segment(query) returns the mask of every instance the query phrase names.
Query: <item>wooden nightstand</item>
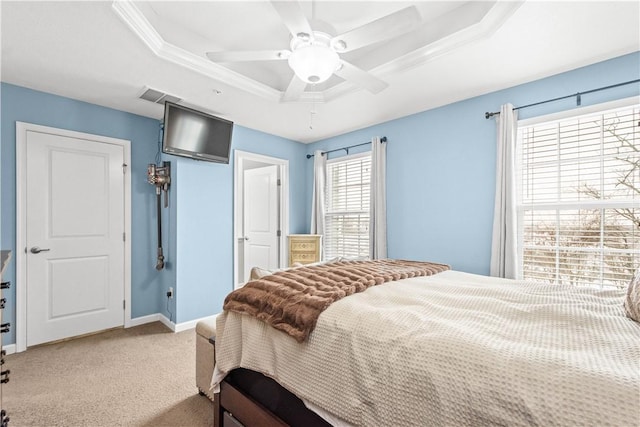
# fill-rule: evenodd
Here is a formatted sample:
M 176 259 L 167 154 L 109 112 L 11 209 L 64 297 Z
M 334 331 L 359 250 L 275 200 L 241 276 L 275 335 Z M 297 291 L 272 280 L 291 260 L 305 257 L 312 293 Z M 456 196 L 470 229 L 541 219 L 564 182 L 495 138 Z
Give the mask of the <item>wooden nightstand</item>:
M 321 251 L 321 235 L 301 234 L 288 235 L 289 245 L 289 266 L 295 263 L 307 264 L 320 261 Z

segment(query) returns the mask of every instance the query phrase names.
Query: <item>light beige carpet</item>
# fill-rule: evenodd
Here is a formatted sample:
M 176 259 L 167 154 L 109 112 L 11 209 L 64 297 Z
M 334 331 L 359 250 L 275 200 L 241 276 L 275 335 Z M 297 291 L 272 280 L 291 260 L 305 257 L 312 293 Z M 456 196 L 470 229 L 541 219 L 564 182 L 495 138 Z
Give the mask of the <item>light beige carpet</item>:
M 117 329 L 78 339 L 30 348 L 25 352 L 6 356 L 5 368 L 11 370 L 10 382 L 2 386 L 3 404 L 10 418 L 9 426 L 64 426 L 68 427 L 83 426 L 91 427 L 110 426 L 213 426 L 213 404 L 205 397 L 199 395 L 195 383 L 195 330 L 174 333 L 158 322 L 127 329 Z

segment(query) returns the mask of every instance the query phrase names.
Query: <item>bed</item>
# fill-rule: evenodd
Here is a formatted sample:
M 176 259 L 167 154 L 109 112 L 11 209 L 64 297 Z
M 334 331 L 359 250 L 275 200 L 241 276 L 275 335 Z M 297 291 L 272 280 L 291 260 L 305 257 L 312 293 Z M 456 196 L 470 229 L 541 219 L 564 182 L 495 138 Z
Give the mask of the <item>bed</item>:
M 623 307 L 625 290 L 566 287 L 495 278 L 448 270 L 426 277 L 413 277 L 372 286 L 330 304 L 320 315 L 308 338 L 301 341 L 247 313 L 224 311 L 217 319 L 216 364 L 212 380 L 219 425 L 304 425 L 375 426 L 473 425 L 544 426 L 640 426 L 640 325 L 626 316 Z M 278 413 L 283 407 L 307 412 L 318 423 Z

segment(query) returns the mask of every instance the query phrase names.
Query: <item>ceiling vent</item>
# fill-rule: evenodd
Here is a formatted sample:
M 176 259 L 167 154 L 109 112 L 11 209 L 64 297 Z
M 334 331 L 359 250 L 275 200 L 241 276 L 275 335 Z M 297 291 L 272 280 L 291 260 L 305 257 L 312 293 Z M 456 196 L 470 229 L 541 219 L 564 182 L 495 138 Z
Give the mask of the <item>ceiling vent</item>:
M 177 103 L 182 100 L 182 99 L 151 88 L 145 87 L 144 92 L 138 97 L 141 99 L 159 104 L 163 104 L 167 101 Z

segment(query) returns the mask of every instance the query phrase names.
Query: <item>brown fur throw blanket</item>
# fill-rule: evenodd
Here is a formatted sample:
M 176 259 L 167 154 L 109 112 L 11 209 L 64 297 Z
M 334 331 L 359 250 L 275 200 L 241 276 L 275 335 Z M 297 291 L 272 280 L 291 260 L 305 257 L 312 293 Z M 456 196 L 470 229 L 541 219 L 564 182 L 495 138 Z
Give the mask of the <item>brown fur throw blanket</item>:
M 451 269 L 448 265 L 426 262 L 384 259 L 367 261 L 338 261 L 317 265 L 299 267 L 275 273 L 257 280 L 251 281 L 227 295 L 222 309 L 251 315 L 289 334 L 299 342 L 304 342 L 315 327 L 318 317 L 331 303 L 357 292 L 361 292 L 372 286 L 391 281 L 420 276 L 427 276 Z

